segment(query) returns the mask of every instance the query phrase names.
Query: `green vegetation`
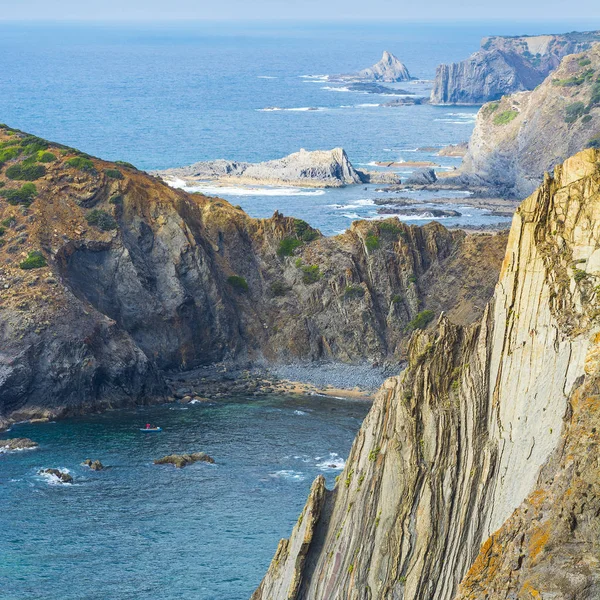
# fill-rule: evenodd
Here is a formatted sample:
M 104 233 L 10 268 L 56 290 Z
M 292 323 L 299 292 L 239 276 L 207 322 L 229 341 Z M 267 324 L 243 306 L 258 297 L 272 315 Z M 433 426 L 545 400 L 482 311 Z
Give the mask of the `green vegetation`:
M 407 280 L 409 284 L 416 284 L 417 280 L 417 279 L 416 275 L 410 275 Z
M 105 173 L 107 177 L 115 179 L 123 179 L 123 175 L 120 170 L 114 169 L 105 169 L 104 172 Z
M 12 205 L 23 204 L 21 205 L 29 206 L 37 194 L 37 187 L 32 183 L 27 183 L 18 189 L 2 189 L 0 192 L 0 196 L 6 198 L 7 202 Z
M 0 163 L 3 163 L 7 161 L 15 158 L 21 153 L 21 149 L 17 147 L 11 146 L 13 147 L 7 147 L 0 151 Z
M 232 286 L 233 289 L 239 292 L 247 292 L 249 288 L 247 281 L 243 277 L 236 275 L 232 275 L 227 278 L 227 283 Z
M 42 253 L 38 251 L 30 252 L 27 258 L 19 264 L 19 267 L 24 270 L 28 270 L 32 269 L 41 268 L 47 266 L 47 263 Z
M 589 148 L 600 149 L 600 134 L 598 134 L 590 139 L 587 144 L 587 148 Z
M 381 449 L 380 447 L 376 447 L 376 448 L 370 451 L 368 456 L 368 460 L 372 462 L 376 461 Z
M 499 107 L 500 103 L 496 101 L 497 102 L 491 102 L 484 105 L 482 109 L 482 113 L 484 116 L 488 116 L 496 112 Z
M 365 245 L 368 251 L 370 252 L 377 249 L 380 245 L 380 241 L 378 236 L 374 232 L 369 232 L 365 239 Z
M 121 195 L 116 195 L 109 198 L 109 203 L 115 205 L 121 205 L 123 202 L 123 196 Z
M 586 71 L 565 79 L 555 79 L 551 82 L 555 85 L 562 87 L 574 87 L 579 86 L 593 78 L 594 73 L 594 69 L 587 69 Z
M 397 240 L 399 237 L 404 236 L 404 233 L 398 222 L 394 220 L 386 220 L 381 222 L 378 227 L 380 235 L 385 238 L 391 240 Z
M 589 105 L 590 108 L 595 106 L 600 105 L 600 76 L 593 85 L 591 91 L 591 95 Z
M 322 276 L 319 269 L 319 265 L 307 265 L 302 267 L 303 275 L 302 279 L 303 283 L 309 285 L 317 282 Z
M 589 58 L 585 57 L 578 61 L 578 64 L 580 67 L 584 67 L 590 65 L 592 61 Z
M 348 573 L 350 574 L 352 573 L 354 569 L 354 565 L 352 564 L 350 564 L 348 568 Z
M 587 112 L 589 112 L 589 108 L 587 108 L 584 102 L 578 101 L 568 105 L 565 110 L 565 114 L 564 121 L 569 124 L 575 123 L 577 120 Z
M 509 110 L 503 111 L 499 113 L 494 116 L 493 121 L 494 125 L 500 126 L 505 125 L 509 123 L 515 119 L 519 113 L 515 110 L 511 109 Z
M 287 292 L 289 288 L 281 281 L 277 281 L 271 284 L 270 289 L 272 296 L 277 297 L 284 296 Z
M 344 299 L 347 300 L 362 298 L 366 292 L 363 287 L 359 285 L 350 285 L 345 288 L 343 296 Z
M 294 228 L 295 232 L 299 239 L 305 242 L 310 242 L 319 237 L 318 231 L 314 230 L 306 221 L 299 219 L 294 219 Z
M 391 301 L 393 304 L 397 304 L 403 301 L 403 297 L 401 295 L 397 294 L 396 294 L 392 296 Z
M 115 164 L 120 166 L 132 169 L 137 170 L 137 167 L 130 163 L 125 161 L 117 160 L 119 161 L 115 161 Z
M 0 237 L 4 235 L 6 231 L 6 228 L 4 226 L 0 226 Z
M 77 156 L 67 160 L 66 163 L 70 166 L 85 172 L 94 173 L 96 172 L 95 166 L 91 160 L 82 156 Z
M 114 218 L 110 214 L 103 210 L 99 209 L 94 209 L 85 217 L 89 225 L 95 226 L 104 231 L 109 231 L 117 228 L 117 224 Z
M 19 163 L 14 165 L 13 165 L 6 169 L 6 175 L 9 179 L 23 181 L 33 181 L 43 177 L 46 173 L 46 168 L 42 165 Z
M 298 239 L 292 237 L 288 237 L 281 240 L 278 247 L 277 252 L 278 256 L 282 257 L 287 256 L 292 256 L 295 250 L 302 245 L 302 241 Z
M 39 150 L 36 155 L 36 158 L 38 162 L 44 163 L 48 163 L 55 162 L 57 159 L 56 155 L 51 152 L 43 150 Z
M 587 272 L 585 270 L 579 269 L 574 269 L 574 280 L 578 283 L 587 278 L 588 276 Z
M 16 217 L 12 216 L 4 219 L 0 222 L 2 226 L 7 227 L 13 227 L 16 223 Z
M 582 123 L 585 124 L 591 121 L 592 120 L 592 116 L 588 114 L 586 114 L 582 119 Z
M 407 330 L 410 331 L 418 329 L 423 329 L 433 320 L 434 316 L 434 312 L 430 310 L 424 310 L 419 313 L 409 322 L 407 326 Z

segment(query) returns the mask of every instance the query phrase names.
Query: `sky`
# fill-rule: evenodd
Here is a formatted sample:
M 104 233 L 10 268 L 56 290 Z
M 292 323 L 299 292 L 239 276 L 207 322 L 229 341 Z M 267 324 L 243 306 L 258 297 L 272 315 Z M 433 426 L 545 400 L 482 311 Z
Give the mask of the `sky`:
M 22 20 L 27 21 L 59 21 L 63 20 L 110 21 L 149 21 L 182 20 L 208 21 L 219 20 L 253 21 L 274 20 L 327 21 L 339 20 L 404 21 L 485 21 L 490 20 L 513 21 L 562 21 L 566 18 L 575 21 L 600 20 L 600 0 L 578 0 L 575 4 L 567 0 L 457 0 L 428 0 L 422 3 L 409 0 L 158 0 L 0 0 L 0 21 Z

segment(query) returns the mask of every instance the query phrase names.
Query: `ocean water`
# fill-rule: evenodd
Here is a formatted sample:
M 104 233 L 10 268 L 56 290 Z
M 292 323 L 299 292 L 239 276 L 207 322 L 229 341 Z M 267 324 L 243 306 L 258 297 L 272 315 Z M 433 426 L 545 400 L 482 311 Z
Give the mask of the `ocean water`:
M 280 538 L 288 536 L 303 506 L 312 481 L 321 472 L 331 486 L 342 469 L 352 441 L 370 405 L 363 401 L 273 396 L 266 399 L 237 398 L 213 404 L 169 405 L 128 410 L 46 424 L 15 426 L 7 436 L 28 436 L 41 444 L 39 449 L 0 455 L 0 599 L 5 600 L 132 600 L 154 598 L 165 600 L 246 600 L 263 577 Z M 205 451 L 215 459 L 216 465 L 198 463 L 179 470 L 170 465 L 153 465 L 152 460 L 173 452 Z M 74 478 L 73 485 L 61 485 L 37 474 L 40 468 L 67 468 Z M 96 473 L 79 464 L 86 458 L 100 459 L 108 469 Z M 137 430 L 148 422 L 161 425 L 164 432 L 149 434 Z
M 186 165 L 196 161 L 223 158 L 245 161 L 262 161 L 280 157 L 300 149 L 327 149 L 342 146 L 356 166 L 365 167 L 376 161 L 431 160 L 449 169 L 460 163 L 455 159 L 439 159 L 430 152 L 414 152 L 419 147 L 439 147 L 469 139 L 477 108 L 463 107 L 409 106 L 393 108 L 377 106 L 391 97 L 347 91 L 314 76 L 352 72 L 375 63 L 386 48 L 402 59 L 414 76 L 431 81 L 438 63 L 463 59 L 478 48 L 481 37 L 492 34 L 542 33 L 556 30 L 557 24 L 481 23 L 465 25 L 374 24 L 362 25 L 223 25 L 193 23 L 157 26 L 26 25 L 0 24 L 0 52 L 3 59 L 0 77 L 0 120 L 16 127 L 108 159 L 129 161 L 146 170 Z M 353 219 L 377 216 L 372 204 L 359 202 L 382 195 L 372 186 L 340 190 L 269 190 L 265 193 L 218 190 L 219 195 L 241 206 L 252 216 L 270 216 L 274 210 L 304 218 L 328 235 L 345 229 Z M 448 224 L 487 224 L 503 220 L 475 210 L 463 218 L 443 221 Z M 427 93 L 428 83 L 405 83 L 396 87 Z M 443 199 L 433 197 L 434 206 L 444 209 Z M 591 26 L 569 23 L 568 28 Z

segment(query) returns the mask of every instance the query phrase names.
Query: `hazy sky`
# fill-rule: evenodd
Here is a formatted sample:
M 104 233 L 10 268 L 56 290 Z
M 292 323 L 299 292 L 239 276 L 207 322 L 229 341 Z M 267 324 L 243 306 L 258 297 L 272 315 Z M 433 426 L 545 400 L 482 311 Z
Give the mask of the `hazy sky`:
M 424 21 L 445 19 L 459 21 L 471 20 L 536 21 L 561 21 L 565 19 L 583 22 L 600 18 L 600 0 L 579 0 L 575 2 L 564 0 L 446 0 L 429 0 L 422 2 L 409 0 L 128 0 L 0 0 L 0 20 L 95 20 L 99 21 L 138 20 L 150 21 L 179 20 L 267 20 L 296 19 L 304 21 L 333 20 L 373 20 L 377 21 L 400 20 Z

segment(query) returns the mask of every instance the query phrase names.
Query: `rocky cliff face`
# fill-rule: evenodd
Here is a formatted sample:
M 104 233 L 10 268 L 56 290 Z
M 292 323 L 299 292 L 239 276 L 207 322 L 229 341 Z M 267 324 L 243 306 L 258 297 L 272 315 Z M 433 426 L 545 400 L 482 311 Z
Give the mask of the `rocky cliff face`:
M 477 115 L 477 120 L 461 170 L 476 183 L 490 186 L 502 194 L 522 198 L 531 193 L 543 179 L 543 174 L 575 153 L 588 146 L 600 145 L 600 44 L 588 51 L 564 58 L 557 70 L 532 92 L 523 92 L 508 96 L 497 102 L 484 105 Z
M 543 81 L 546 76 L 557 67 L 561 59 L 567 55 L 584 51 L 600 40 L 600 32 L 587 32 L 558 35 L 526 36 L 520 37 L 489 37 L 482 40 L 481 49 L 466 60 L 459 63 L 445 64 L 438 66 L 430 101 L 435 104 L 477 104 L 500 99 L 503 95 L 526 90 L 531 90 Z
M 0 262 L 0 423 L 36 416 L 64 414 L 165 397 L 162 369 L 183 369 L 223 360 L 238 362 L 329 359 L 349 362 L 403 359 L 408 330 L 425 326 L 431 317 L 445 309 L 463 323 L 477 318 L 492 291 L 506 236 L 470 236 L 435 225 L 411 228 L 393 219 L 377 223 L 357 222 L 343 235 L 325 239 L 304 221 L 275 214 L 271 219 L 255 220 L 225 201 L 172 189 L 159 180 L 124 164 L 108 163 L 5 127 L 0 129 Z M 460 293 L 451 293 L 458 282 L 466 283 Z
M 323 481 L 315 481 L 306 509 L 313 517 L 301 532 L 298 524 L 290 540 L 283 543 L 253 599 L 411 599 L 494 598 L 597 598 L 598 583 L 597 542 L 598 526 L 597 459 L 599 335 L 597 283 L 600 275 L 600 153 L 590 149 L 566 161 L 515 213 L 499 283 L 478 325 L 458 327 L 442 316 L 435 331 L 415 335 L 411 341 L 409 369 L 384 384 L 354 443 L 347 464 L 333 491 L 323 490 Z M 289 564 L 295 569 L 291 586 Z

